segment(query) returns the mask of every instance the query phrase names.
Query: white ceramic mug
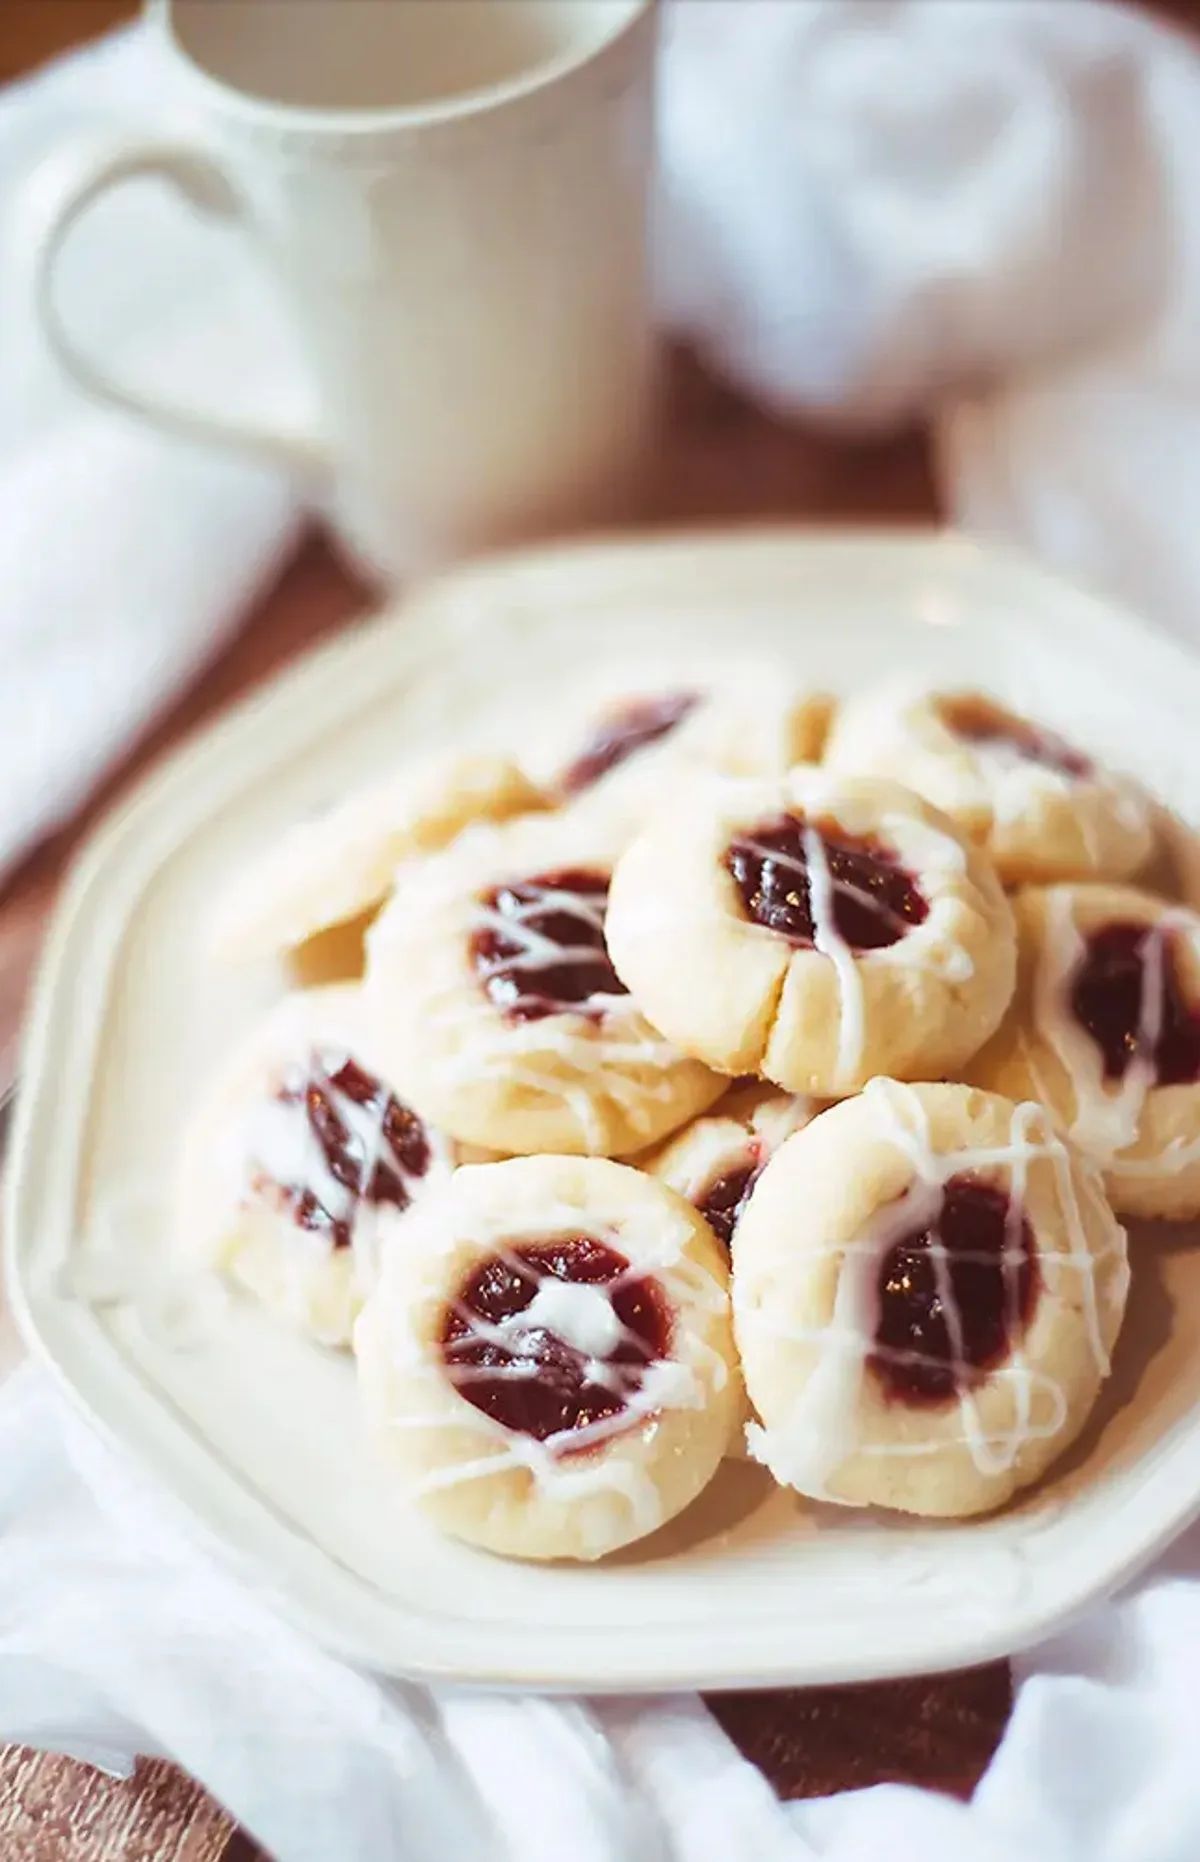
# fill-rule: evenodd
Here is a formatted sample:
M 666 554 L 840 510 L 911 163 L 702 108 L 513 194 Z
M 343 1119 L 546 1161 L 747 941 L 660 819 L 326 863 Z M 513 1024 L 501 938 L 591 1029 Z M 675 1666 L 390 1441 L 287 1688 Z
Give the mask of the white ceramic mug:
M 38 317 L 61 366 L 87 391 L 178 432 L 253 452 L 318 475 L 325 508 L 357 558 L 388 577 L 482 545 L 608 514 L 636 473 L 651 423 L 654 378 L 647 249 L 652 157 L 656 0 L 150 0 L 147 19 L 185 104 L 185 141 L 122 137 L 59 172 L 38 228 L 32 278 Z M 185 381 L 174 401 L 138 391 L 74 342 L 55 281 L 60 251 L 75 222 L 106 191 L 145 174 L 166 178 L 194 204 L 238 219 L 266 262 L 312 378 L 322 431 L 310 438 L 258 429 L 212 407 L 188 407 Z

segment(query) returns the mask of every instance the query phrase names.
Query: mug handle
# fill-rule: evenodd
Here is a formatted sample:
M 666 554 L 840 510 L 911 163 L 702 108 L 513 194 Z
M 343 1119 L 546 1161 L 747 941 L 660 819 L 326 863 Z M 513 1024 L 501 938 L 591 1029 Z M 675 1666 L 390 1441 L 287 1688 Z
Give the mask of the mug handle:
M 63 149 L 39 171 L 30 204 L 34 221 L 29 243 L 33 311 L 45 342 L 66 375 L 89 396 L 148 421 L 179 437 L 241 450 L 268 464 L 310 477 L 327 469 L 326 449 L 315 437 L 202 413 L 167 398 L 158 399 L 118 381 L 78 346 L 66 327 L 57 303 L 56 278 L 60 253 L 73 228 L 96 200 L 128 180 L 149 176 L 166 180 L 199 210 L 228 218 L 244 218 L 244 206 L 232 181 L 215 159 L 183 144 L 123 139 L 106 147 L 89 144 Z

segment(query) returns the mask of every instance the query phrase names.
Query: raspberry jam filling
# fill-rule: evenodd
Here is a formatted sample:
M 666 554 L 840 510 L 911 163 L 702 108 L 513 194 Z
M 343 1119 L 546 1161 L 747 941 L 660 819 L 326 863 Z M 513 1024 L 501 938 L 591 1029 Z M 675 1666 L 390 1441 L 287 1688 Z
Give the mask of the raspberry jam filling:
M 388 1205 L 403 1212 L 410 1204 L 416 1183 L 428 1172 L 433 1157 L 424 1122 L 375 1077 L 346 1055 L 316 1049 L 305 1064 L 289 1070 L 263 1113 L 252 1143 L 255 1189 L 271 1194 L 301 1228 L 325 1235 L 335 1249 L 350 1247 L 355 1218 L 361 1204 Z
M 1073 979 L 1070 998 L 1072 1013 L 1100 1048 L 1106 1079 L 1121 1080 L 1134 1060 L 1149 1061 L 1154 1085 L 1176 1085 L 1200 1081 L 1200 1017 L 1182 993 L 1170 934 L 1144 924 L 1112 922 L 1092 933 Z
M 891 946 L 927 917 L 928 907 L 914 876 L 903 868 L 889 850 L 872 839 L 851 836 L 832 823 L 808 824 L 802 817 L 786 815 L 733 839 L 724 861 L 736 885 L 748 918 L 800 946 L 827 945 L 833 935 L 855 952 Z
M 471 961 L 486 993 L 511 1022 L 535 1021 L 568 1009 L 598 1018 L 604 1011 L 604 998 L 628 994 L 610 962 L 603 935 L 609 883 L 607 875 L 566 869 L 498 886 L 479 900 L 486 920 L 471 940 Z
M 936 1225 L 906 1235 L 891 1246 L 880 1265 L 877 1282 L 878 1316 L 870 1365 L 890 1396 L 911 1402 L 948 1400 L 982 1380 L 988 1369 L 1003 1360 L 1028 1321 L 1039 1281 L 1030 1225 L 1006 1193 L 965 1173 L 947 1181 Z
M 699 702 L 699 694 L 681 691 L 629 702 L 600 726 L 562 778 L 560 786 L 565 794 L 574 795 L 591 786 L 610 771 L 641 750 L 665 738 L 692 712 Z
M 1034 762 L 1073 779 L 1085 779 L 1093 773 L 1093 764 L 1055 734 L 1009 713 L 985 698 L 969 694 L 941 700 L 940 709 L 943 720 L 954 735 L 964 741 L 1019 761 Z
M 755 1157 L 723 1173 L 710 1182 L 696 1202 L 696 1207 L 727 1251 L 731 1248 L 733 1235 L 760 1172 L 760 1165 Z
M 516 1246 L 477 1265 L 444 1313 L 439 1340 L 447 1375 L 460 1396 L 505 1428 L 543 1442 L 620 1418 L 642 1385 L 648 1366 L 667 1356 L 670 1343 L 669 1309 L 658 1282 L 634 1275 L 624 1255 L 589 1236 L 572 1236 L 551 1242 Z

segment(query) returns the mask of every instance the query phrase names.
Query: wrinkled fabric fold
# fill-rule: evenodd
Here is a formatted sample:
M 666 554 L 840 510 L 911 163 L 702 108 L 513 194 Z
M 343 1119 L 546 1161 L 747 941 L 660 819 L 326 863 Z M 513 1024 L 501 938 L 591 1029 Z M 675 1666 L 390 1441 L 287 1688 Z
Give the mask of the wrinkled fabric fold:
M 776 409 L 848 429 L 878 429 L 915 414 L 932 421 L 946 505 L 965 525 L 1019 544 L 1192 638 L 1200 629 L 1200 342 L 1200 66 L 1187 42 L 1139 17 L 1079 0 L 809 0 L 675 0 L 666 26 L 660 286 L 664 320 L 696 340 L 713 367 Z M 969 1806 L 899 1785 L 785 1806 L 696 1699 L 559 1701 L 408 1687 L 354 1671 L 301 1637 L 63 1404 L 42 1371 L 24 1369 L 0 1391 L 0 1736 L 69 1751 L 118 1772 L 139 1752 L 164 1753 L 200 1779 L 280 1862 L 558 1862 L 879 1862 L 1085 1862 L 1185 1862 L 1200 1854 L 1200 1532 L 1184 1535 L 1152 1577 L 1018 1662 L 1019 1696 L 1002 1744 Z M 0 739 L 0 869 L 74 805 L 139 727 L 220 645 L 292 543 L 300 517 L 295 488 L 265 470 L 166 440 L 82 403 L 52 375 L 8 288 L 0 305 L 0 652 L 10 716 Z M 167 380 L 183 372 L 216 400 L 295 408 L 296 377 L 235 251 L 184 225 L 172 203 L 138 197 L 80 232 L 69 279 L 90 341 Z M 15 279 L 21 180 L 64 133 L 168 106 L 134 31 L 0 98 L 0 258 Z
M 41 169 L 68 141 L 138 124 L 152 131 L 171 103 L 142 35 L 131 30 L 0 95 L 0 650 L 6 720 L 0 735 L 0 877 L 30 844 L 70 816 L 138 734 L 227 642 L 295 544 L 302 519 L 298 490 L 284 475 L 238 457 L 166 437 L 151 427 L 89 403 L 58 376 L 30 321 L 27 258 L 40 196 Z M 189 224 L 179 206 L 157 190 L 132 186 L 87 215 L 63 255 L 63 295 L 82 341 L 138 382 L 167 384 L 220 405 L 231 400 L 289 419 L 303 402 L 303 387 L 269 295 L 246 263 L 237 237 Z
M 0 1391 L 0 1737 L 68 1752 L 120 1775 L 139 1752 L 164 1755 L 190 1771 L 281 1862 L 440 1862 L 457 1855 L 493 1862 L 722 1862 L 742 1853 L 763 1862 L 921 1862 L 944 1855 L 971 1862 L 1190 1862 L 1200 1848 L 1200 1777 L 1193 1730 L 1200 1707 L 1200 1527 L 1183 1536 L 1152 1578 L 1016 1662 L 1017 1702 L 1002 1743 L 969 1806 L 905 1786 L 884 1786 L 809 1803 L 782 1804 L 696 1697 L 577 1700 L 420 1688 L 359 1672 L 320 1650 L 276 1614 L 267 1594 L 227 1571 L 196 1529 L 68 1409 L 43 1372 L 25 1365 Z

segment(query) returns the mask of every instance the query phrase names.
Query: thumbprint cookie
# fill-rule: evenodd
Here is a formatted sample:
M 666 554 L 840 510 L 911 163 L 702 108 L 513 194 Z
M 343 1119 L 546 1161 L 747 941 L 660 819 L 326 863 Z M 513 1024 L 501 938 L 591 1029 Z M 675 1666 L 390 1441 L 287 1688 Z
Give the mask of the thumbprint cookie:
M 1101 1167 L 1113 1206 L 1125 1215 L 1189 1220 L 1200 1214 L 1200 915 L 1132 888 L 1100 885 L 1028 888 L 1013 900 L 1019 932 L 1019 983 L 1012 1007 L 994 1038 L 972 1063 L 971 1074 L 981 1085 L 1014 1095 L 1035 1097 L 1048 1107 L 1074 1144 Z
M 656 1142 L 717 1099 L 727 1082 L 669 1043 L 648 1021 L 612 966 L 606 943 L 606 915 L 614 842 L 609 826 L 563 814 L 473 830 L 441 854 L 412 865 L 368 935 L 365 994 L 374 1033 L 399 1085 L 455 1138 L 504 1153 L 629 1154 Z
M 341 985 L 282 998 L 212 1084 L 195 1113 L 184 1149 L 177 1184 L 177 1223 L 182 1246 L 320 1343 L 348 1346 L 354 1319 L 375 1276 L 382 1215 L 402 1216 L 455 1161 L 453 1146 L 399 1098 L 371 1055 L 356 987 Z
M 748 1393 L 761 1422 L 747 1430 L 750 1452 L 783 1483 L 816 1498 L 935 1516 L 966 1516 L 994 1509 L 1041 1475 L 1080 1433 L 1108 1373 L 1129 1287 L 1125 1236 L 1105 1197 L 1099 1173 L 1059 1135 L 1044 1108 L 957 1085 L 908 1085 L 876 1078 L 860 1096 L 835 1106 L 783 1144 L 760 1177 L 738 1227 L 734 1273 L 734 1324 Z
M 554 804 L 601 811 L 634 827 L 647 805 L 696 773 L 716 770 L 731 774 L 772 774 L 820 757 L 834 703 L 827 695 L 799 688 L 785 668 L 766 664 L 711 661 L 681 670 L 651 669 L 623 676 L 619 668 L 602 672 L 574 702 L 568 699 L 552 731 L 530 750 L 526 770 Z
M 213 948 L 230 959 L 250 961 L 275 956 L 378 908 L 391 889 L 397 867 L 404 859 L 445 846 L 471 821 L 503 819 L 541 807 L 540 798 L 515 764 L 492 754 L 428 758 L 354 791 L 333 807 L 290 828 L 269 847 L 258 849 L 217 900 L 208 927 Z
M 1150 855 L 1154 834 L 1151 801 L 1131 779 L 1111 772 L 1052 732 L 1021 717 L 979 692 L 904 694 L 886 688 L 849 700 L 841 709 L 831 733 L 825 760 L 838 771 L 887 777 L 906 784 L 941 809 L 988 850 L 1004 883 L 1100 878 L 1125 879 L 1136 871 Z
M 951 822 L 910 791 L 882 780 L 842 778 L 800 766 L 778 780 L 709 780 L 655 813 L 616 864 L 609 905 L 607 943 L 617 973 L 657 1028 L 684 1050 L 733 1075 L 756 1073 L 794 1092 L 834 1098 L 855 1091 L 876 1072 L 920 1079 L 954 1072 L 995 1029 L 1012 993 L 1016 944 L 1009 907 L 987 856 L 964 841 Z
M 683 1196 L 699 1211 L 728 1256 L 733 1246 L 738 1222 L 766 1162 L 786 1137 L 810 1121 L 817 1103 L 801 1096 L 786 1094 L 755 1081 L 742 1081 L 733 1085 L 712 1113 L 695 1119 L 657 1151 L 636 1161 Z M 744 1404 L 728 1452 L 733 1458 L 745 1460 L 745 1425 L 753 1413 Z
M 1149 859 L 1134 877 L 1134 883 L 1143 890 L 1189 907 L 1194 910 L 1200 909 L 1200 835 L 1194 827 L 1175 811 L 1156 801 L 1153 805 L 1154 845 Z
M 385 1250 L 380 1281 L 357 1323 L 355 1345 L 366 1418 L 406 1491 L 445 1532 L 496 1552 L 529 1559 L 595 1559 L 644 1536 L 680 1512 L 708 1484 L 724 1453 L 743 1397 L 731 1338 L 726 1264 L 706 1224 L 680 1196 L 640 1171 L 602 1159 L 532 1157 L 461 1168 L 415 1211 L 402 1248 Z
M 698 1209 L 726 1251 L 730 1250 L 737 1221 L 765 1164 L 784 1139 L 809 1122 L 816 1109 L 814 1102 L 803 1096 L 786 1094 L 754 1080 L 736 1083 L 709 1114 L 698 1117 L 651 1155 L 636 1161 L 679 1193 Z

